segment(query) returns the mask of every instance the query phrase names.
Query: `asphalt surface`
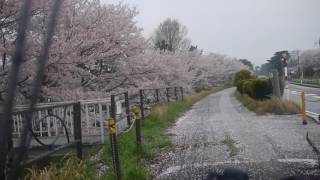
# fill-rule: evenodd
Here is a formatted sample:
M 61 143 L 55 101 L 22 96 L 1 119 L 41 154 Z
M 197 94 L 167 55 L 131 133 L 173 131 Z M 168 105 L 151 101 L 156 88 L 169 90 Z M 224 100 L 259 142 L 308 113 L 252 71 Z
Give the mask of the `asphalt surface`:
M 288 84 L 286 89 L 285 92 L 284 97 L 291 100 L 295 101 L 298 104 L 302 103 L 301 102 L 301 98 L 300 94 L 303 90 L 305 92 L 306 100 L 306 108 L 307 110 L 315 113 L 320 114 L 320 88 L 316 88 L 301 86 L 292 84 Z
M 277 115 L 258 116 L 244 108 L 234 97 L 235 88 L 230 88 L 218 93 L 210 95 L 194 105 L 193 108 L 177 121 L 175 125 L 166 133 L 172 138 L 175 143 L 175 147 L 173 151 L 160 153 L 156 164 L 150 166 L 157 179 L 202 179 L 206 177 L 209 172 L 221 173 L 225 168 L 231 167 L 246 171 L 249 175 L 250 179 L 278 179 L 293 175 L 298 175 L 306 177 L 316 177 L 319 173 L 317 157 L 313 150 L 306 140 L 306 133 L 312 134 L 312 138 L 320 137 L 320 126 L 314 123 L 310 122 L 305 126 L 302 125 L 301 118 L 297 115 L 275 116 Z M 224 141 L 229 137 L 229 141 Z

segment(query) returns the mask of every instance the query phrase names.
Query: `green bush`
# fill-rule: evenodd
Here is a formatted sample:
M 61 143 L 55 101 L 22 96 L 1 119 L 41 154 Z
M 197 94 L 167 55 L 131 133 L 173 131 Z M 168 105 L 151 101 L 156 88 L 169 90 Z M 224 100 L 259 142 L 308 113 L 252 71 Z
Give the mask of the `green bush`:
M 235 87 L 236 86 L 240 85 L 238 84 L 245 80 L 251 79 L 252 77 L 251 72 L 248 70 L 242 70 L 240 71 L 235 74 L 234 83 Z
M 243 88 L 243 84 L 244 80 L 242 81 L 241 81 L 236 84 L 237 90 L 239 92 L 242 94 L 244 93 Z
M 246 94 L 251 97 L 255 99 L 263 99 L 267 97 L 267 95 L 271 94 L 272 92 L 272 85 L 270 80 L 268 79 L 259 79 L 255 78 L 257 79 L 252 79 L 240 81 L 237 85 L 237 90 L 242 94 Z
M 272 84 L 270 79 L 254 79 L 253 82 L 253 93 L 251 97 L 255 98 L 256 99 L 261 99 L 266 98 L 266 96 L 272 93 Z
M 252 79 L 248 80 L 246 80 L 242 81 L 242 92 L 245 94 L 249 94 L 247 95 L 252 96 L 254 93 L 254 80 Z

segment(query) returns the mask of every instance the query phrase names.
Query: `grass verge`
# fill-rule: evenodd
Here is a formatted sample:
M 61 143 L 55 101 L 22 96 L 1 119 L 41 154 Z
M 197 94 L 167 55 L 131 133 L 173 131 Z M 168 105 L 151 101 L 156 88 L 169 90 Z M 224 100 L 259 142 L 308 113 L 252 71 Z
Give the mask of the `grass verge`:
M 224 140 L 221 141 L 221 143 L 225 144 L 228 148 L 230 152 L 230 156 L 233 157 L 231 156 L 236 156 L 240 151 L 236 146 L 235 144 L 237 143 L 229 134 L 225 134 L 225 136 Z
M 301 84 L 300 82 L 296 81 L 290 81 L 290 83 L 296 85 L 303 86 L 307 87 L 320 88 L 320 85 L 319 84 L 311 83 L 305 83 Z
M 39 161 L 35 162 L 24 169 L 22 175 L 21 179 L 28 180 L 63 180 L 70 179 L 75 180 L 98 179 L 96 172 L 96 164 L 97 162 L 90 160 L 91 156 L 95 155 L 101 148 L 101 146 L 96 146 L 89 149 L 84 155 L 83 160 L 80 161 L 76 156 L 71 154 L 59 155 L 50 156 Z
M 147 167 L 154 159 L 157 153 L 161 150 L 169 149 L 173 147 L 173 144 L 168 136 L 163 135 L 168 127 L 174 123 L 176 119 L 180 116 L 193 105 L 193 104 L 212 93 L 216 92 L 224 88 L 218 88 L 210 91 L 204 91 L 188 97 L 181 101 L 174 102 L 157 106 L 152 109 L 150 115 L 145 118 L 142 122 L 142 144 L 140 148 L 136 146 L 135 137 L 135 133 L 134 129 L 129 132 L 118 137 L 118 142 L 119 152 L 122 174 L 122 179 L 134 180 L 135 179 L 151 179 L 152 175 L 148 172 Z M 105 149 L 104 160 L 109 167 L 113 167 L 112 164 L 112 160 L 110 144 L 106 142 Z M 115 175 L 113 171 L 111 171 L 104 176 L 103 179 L 115 179 Z
M 75 180 L 96 179 L 95 168 L 95 166 L 91 164 L 90 163 L 89 161 L 85 160 L 79 162 L 79 161 L 75 156 L 71 156 L 63 159 L 58 162 L 51 163 L 51 164 L 43 168 L 39 168 L 34 166 L 26 169 L 25 176 L 21 179 L 30 180 L 65 180 L 70 179 Z
M 240 94 L 237 90 L 235 94 L 235 95 L 238 100 L 246 107 L 250 110 L 254 112 L 259 115 L 270 114 L 285 115 L 292 114 L 296 114 L 300 112 L 300 110 L 299 106 L 292 101 L 285 100 L 274 97 L 269 98 L 271 99 L 261 100 L 263 101 L 253 99 L 247 95 L 245 94 Z

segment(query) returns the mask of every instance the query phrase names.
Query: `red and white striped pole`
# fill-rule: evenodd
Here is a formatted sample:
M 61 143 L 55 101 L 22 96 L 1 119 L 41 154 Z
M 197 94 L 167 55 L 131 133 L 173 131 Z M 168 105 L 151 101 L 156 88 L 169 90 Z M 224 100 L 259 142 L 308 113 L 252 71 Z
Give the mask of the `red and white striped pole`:
M 285 80 L 288 80 L 288 59 L 287 58 L 283 58 L 283 62 L 284 70 Z

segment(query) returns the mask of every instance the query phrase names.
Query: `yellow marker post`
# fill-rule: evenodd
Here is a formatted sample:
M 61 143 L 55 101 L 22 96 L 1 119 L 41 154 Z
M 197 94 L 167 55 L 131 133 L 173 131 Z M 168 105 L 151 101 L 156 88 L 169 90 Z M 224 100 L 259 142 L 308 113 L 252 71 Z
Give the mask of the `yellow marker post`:
M 135 114 L 136 118 L 137 119 L 141 119 L 141 112 L 139 108 L 138 107 L 134 107 L 131 111 Z
M 116 129 L 115 125 L 116 125 L 115 119 L 111 118 L 107 120 L 106 123 L 108 125 L 109 129 L 109 133 L 112 134 L 116 134 Z
M 301 109 L 302 117 L 303 125 L 306 125 L 307 123 L 306 111 L 305 98 L 305 92 L 302 91 L 301 94 Z

